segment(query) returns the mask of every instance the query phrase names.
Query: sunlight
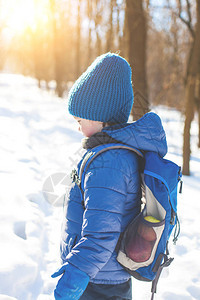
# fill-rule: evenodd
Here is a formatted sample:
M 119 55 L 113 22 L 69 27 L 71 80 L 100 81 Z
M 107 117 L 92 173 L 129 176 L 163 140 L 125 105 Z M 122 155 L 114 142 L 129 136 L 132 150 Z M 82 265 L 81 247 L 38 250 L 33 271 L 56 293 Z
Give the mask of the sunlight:
M 29 1 L 24 3 L 23 7 L 17 6 L 12 16 L 8 23 L 10 28 L 20 32 L 22 30 L 26 27 L 31 26 L 34 24 L 34 7 L 32 2 Z
M 4 3 L 4 18 L 6 22 L 8 28 L 12 30 L 15 33 L 22 33 L 25 29 L 29 27 L 34 30 L 37 24 L 41 22 L 41 21 L 45 21 L 48 17 L 45 11 L 45 0 L 41 1 L 31 0 L 16 0 L 14 1 L 9 1 Z

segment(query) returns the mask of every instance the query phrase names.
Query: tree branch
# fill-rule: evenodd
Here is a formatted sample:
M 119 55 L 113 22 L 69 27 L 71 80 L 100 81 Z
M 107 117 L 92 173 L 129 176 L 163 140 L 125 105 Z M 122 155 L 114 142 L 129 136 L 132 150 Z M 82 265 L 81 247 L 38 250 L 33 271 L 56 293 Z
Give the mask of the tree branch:
M 191 15 L 191 5 L 189 1 L 190 0 L 186 0 L 187 4 L 187 8 L 188 18 L 190 20 L 187 20 L 191 23 L 192 20 Z
M 195 35 L 193 26 L 192 25 L 191 9 L 191 5 L 189 1 L 190 0 L 186 0 L 187 4 L 187 9 L 186 13 L 187 11 L 188 20 L 182 17 L 183 8 L 182 10 L 182 1 L 180 0 L 177 1 L 178 9 L 178 13 L 179 14 L 175 13 L 176 16 L 180 18 L 180 19 L 188 28 L 193 38 L 194 38 Z

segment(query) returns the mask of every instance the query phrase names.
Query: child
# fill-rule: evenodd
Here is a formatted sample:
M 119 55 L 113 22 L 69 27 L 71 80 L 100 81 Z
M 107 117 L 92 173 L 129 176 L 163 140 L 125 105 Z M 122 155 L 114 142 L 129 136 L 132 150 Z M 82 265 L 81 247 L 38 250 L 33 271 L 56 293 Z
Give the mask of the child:
M 132 286 L 130 276 L 116 260 L 116 246 L 121 232 L 123 232 L 128 224 L 140 211 L 141 194 L 138 156 L 129 150 L 121 149 L 113 149 L 105 152 L 96 157 L 90 165 L 85 176 L 84 185 L 84 199 L 78 186 L 74 184 L 70 190 L 65 209 L 65 215 L 63 223 L 61 245 L 61 257 L 64 265 L 51 277 L 63 276 L 59 280 L 54 293 L 56 299 L 76 299 L 87 300 L 118 299 L 132 299 Z M 79 129 L 86 136 L 83 147 L 87 150 L 101 144 L 113 143 L 122 143 L 144 151 L 154 151 L 164 156 L 167 150 L 165 134 L 158 116 L 153 113 L 149 113 L 134 123 L 127 123 L 133 102 L 133 93 L 131 79 L 131 69 L 127 61 L 118 55 L 111 53 L 107 53 L 97 58 L 75 83 L 69 93 L 68 106 L 69 113 L 73 115 L 79 124 Z M 77 166 L 78 172 L 81 162 Z M 84 207 L 81 201 L 84 200 Z

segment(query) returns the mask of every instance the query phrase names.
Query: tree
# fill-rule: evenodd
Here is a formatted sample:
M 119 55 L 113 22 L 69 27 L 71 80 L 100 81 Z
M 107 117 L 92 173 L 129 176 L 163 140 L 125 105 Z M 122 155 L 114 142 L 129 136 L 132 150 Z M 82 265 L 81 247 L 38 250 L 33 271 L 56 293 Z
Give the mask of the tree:
M 67 1 L 67 5 L 63 2 L 55 0 L 49 0 L 50 8 L 51 23 L 48 29 L 49 31 L 48 42 L 50 46 L 48 51 L 53 53 L 53 58 L 51 63 L 54 69 L 52 79 L 56 80 L 56 91 L 58 96 L 62 97 L 68 81 L 71 81 L 78 77 L 80 73 L 80 34 L 78 34 L 80 30 L 80 26 L 79 11 L 80 0 L 77 3 L 77 7 L 76 22 L 71 23 L 71 19 L 70 19 L 72 12 L 71 5 L 71 1 Z
M 114 4 L 114 0 L 110 0 L 109 17 L 108 27 L 107 36 L 106 51 L 108 52 L 112 49 L 113 45 L 113 12 Z
M 97 55 L 98 57 L 101 53 L 102 49 L 102 42 L 100 34 L 100 30 L 102 19 L 102 12 L 103 10 L 101 1 L 97 0 L 95 0 L 94 3 L 94 7 L 95 15 L 94 20 L 96 36 L 96 47 Z
M 145 12 L 143 6 L 143 1 L 139 0 L 126 0 L 126 15 L 125 20 L 127 17 L 128 35 L 128 59 L 130 64 L 132 68 L 132 75 L 134 94 L 134 103 L 132 111 L 133 118 L 136 120 L 143 116 L 147 112 L 149 111 L 148 92 L 147 86 L 146 69 L 146 53 L 147 31 L 147 24 Z
M 154 11 L 159 12 L 160 19 L 159 21 L 163 23 L 158 23 L 158 20 L 156 24 L 148 17 L 148 32 L 147 55 L 147 77 L 149 89 L 148 90 L 149 101 L 154 105 L 165 105 L 169 107 L 173 107 L 183 112 L 184 108 L 184 80 L 186 54 L 188 50 L 189 38 L 189 34 L 186 27 L 180 21 L 175 14 L 174 10 L 167 8 L 158 8 L 152 6 L 148 12 L 152 15 Z
M 190 31 L 193 38 L 189 56 L 187 67 L 186 81 L 185 88 L 185 123 L 184 127 L 183 148 L 183 174 L 190 175 L 190 155 L 191 151 L 190 146 L 190 133 L 191 123 L 194 117 L 195 108 L 197 109 L 200 117 L 200 4 L 199 0 L 196 0 L 196 23 L 195 28 L 192 27 L 191 6 L 189 0 L 187 0 L 187 11 L 188 19 L 186 20 L 182 15 L 182 6 L 181 0 L 179 0 L 179 16 L 183 22 L 187 25 Z M 199 123 L 200 126 L 200 120 Z
M 76 43 L 76 77 L 78 78 L 80 75 L 80 52 L 81 36 L 81 12 L 80 14 L 81 6 L 81 0 L 78 0 L 77 7 L 77 26 Z
M 88 50 L 87 65 L 90 65 L 92 52 L 92 46 L 91 48 L 92 38 L 92 31 L 91 26 L 92 10 L 92 2 L 89 0 L 87 0 L 87 9 L 88 25 Z

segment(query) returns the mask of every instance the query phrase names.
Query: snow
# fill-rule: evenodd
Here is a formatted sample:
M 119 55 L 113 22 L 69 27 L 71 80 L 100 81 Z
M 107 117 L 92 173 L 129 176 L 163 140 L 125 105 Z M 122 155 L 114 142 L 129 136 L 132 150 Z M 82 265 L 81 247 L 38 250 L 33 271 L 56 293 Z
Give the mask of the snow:
M 66 101 L 55 96 L 53 90 L 49 91 L 38 89 L 36 80 L 22 75 L 0 74 L 0 202 L 0 300 L 45 300 L 53 299 L 53 291 L 57 281 L 49 276 L 60 266 L 59 253 L 60 230 L 63 208 L 59 205 L 53 205 L 46 200 L 42 191 L 45 181 L 61 174 L 66 174 L 66 178 L 83 153 L 80 144 L 82 136 L 76 129 L 77 125 L 71 116 L 67 114 Z M 159 282 L 155 300 L 185 300 L 200 299 L 200 237 L 199 233 L 200 223 L 199 213 L 200 205 L 198 195 L 200 180 L 200 152 L 197 147 L 198 125 L 196 119 L 192 125 L 191 177 L 184 176 L 183 194 L 179 196 L 179 217 L 181 224 L 181 233 L 176 246 L 171 243 L 170 249 L 171 255 L 176 258 L 169 269 L 164 272 Z M 161 116 L 167 135 L 169 147 L 167 158 L 171 159 L 178 164 L 182 166 L 182 136 L 184 119 L 179 112 L 163 107 L 158 107 L 153 109 Z M 133 299 L 141 300 L 150 299 L 150 283 L 140 282 L 133 279 Z

